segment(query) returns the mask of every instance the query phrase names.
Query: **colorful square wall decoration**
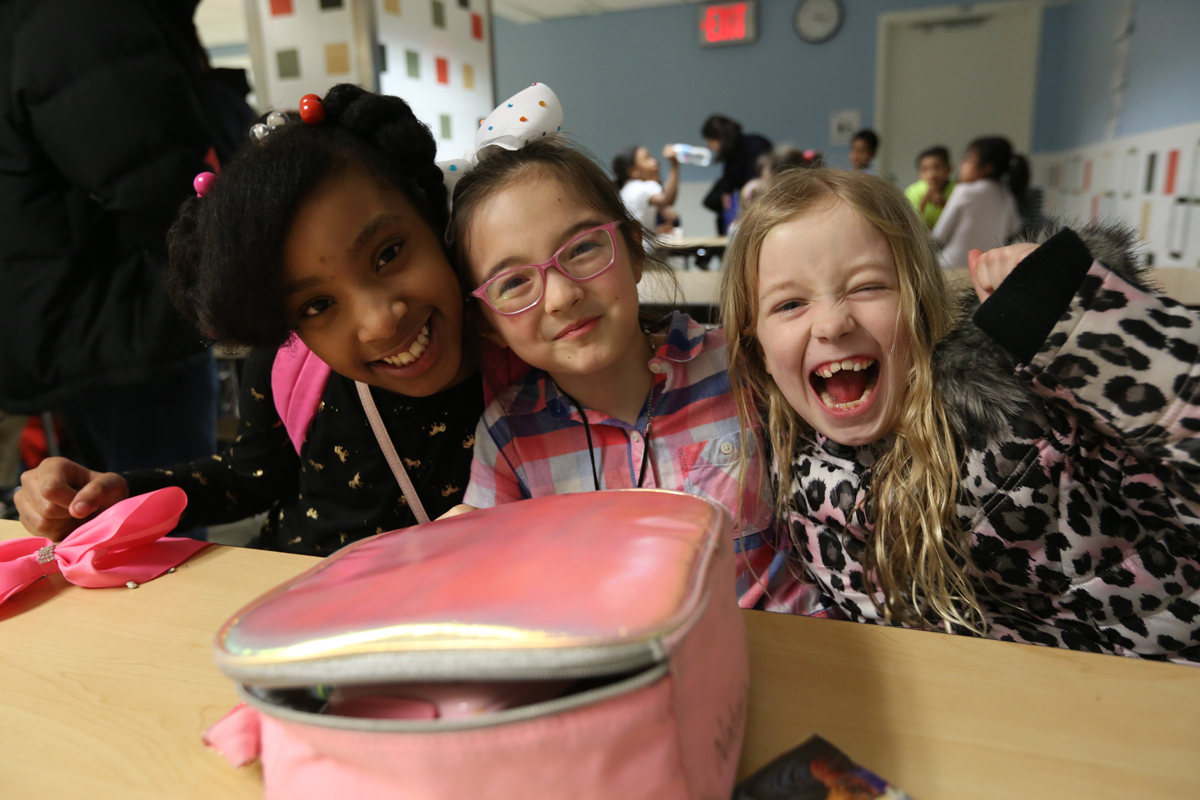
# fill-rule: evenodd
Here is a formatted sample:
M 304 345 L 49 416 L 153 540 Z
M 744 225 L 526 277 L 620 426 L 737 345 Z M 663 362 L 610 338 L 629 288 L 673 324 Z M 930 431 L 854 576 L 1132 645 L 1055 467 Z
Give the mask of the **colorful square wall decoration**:
M 320 8 L 323 10 L 343 8 L 343 0 L 320 0 Z
M 467 89 L 475 89 L 475 73 L 473 65 L 469 64 L 463 64 L 463 86 Z
M 437 83 L 449 85 L 449 63 L 447 59 L 439 57 L 436 60 Z
M 394 15 L 401 15 L 401 0 L 383 0 L 383 10 L 387 13 Z
M 270 12 L 272 16 L 289 15 L 293 13 L 293 5 L 292 0 L 270 0 Z
M 452 139 L 451 117 L 447 114 L 441 114 L 439 119 L 440 123 L 440 134 L 443 139 Z
M 325 46 L 325 54 L 326 72 L 330 75 L 336 75 L 350 73 L 350 65 L 349 48 L 347 43 L 334 43 Z
M 413 50 L 406 50 L 407 77 L 414 79 L 420 79 L 420 56 L 418 52 Z
M 472 37 L 477 40 L 483 40 L 484 38 L 483 20 L 481 15 L 477 13 L 471 13 L 471 25 Z
M 439 0 L 432 0 L 432 23 L 436 28 L 446 28 L 445 13 L 445 8 L 444 3 Z
M 277 51 L 276 55 L 278 75 L 280 79 L 299 78 L 301 73 L 300 68 L 298 50 L 291 48 Z

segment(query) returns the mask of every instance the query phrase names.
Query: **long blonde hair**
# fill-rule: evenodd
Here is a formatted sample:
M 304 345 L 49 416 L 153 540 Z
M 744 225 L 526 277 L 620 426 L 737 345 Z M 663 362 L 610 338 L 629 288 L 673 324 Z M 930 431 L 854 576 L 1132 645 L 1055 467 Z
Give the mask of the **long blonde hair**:
M 910 362 L 906 392 L 900 403 L 894 445 L 875 463 L 868 504 L 874 527 L 862 561 L 865 587 L 885 619 L 924 626 L 932 613 L 944 623 L 980 632 L 984 622 L 968 572 L 969 542 L 957 519 L 956 504 L 960 479 L 960 459 L 952 427 L 934 383 L 933 348 L 955 325 L 954 304 L 927 230 L 905 197 L 887 181 L 858 172 L 821 169 L 793 171 L 772 182 L 770 189 L 753 203 L 739 225 L 722 272 L 722 318 L 727 338 L 731 381 L 744 430 L 759 416 L 765 417 L 766 433 L 777 463 L 777 519 L 788 520 L 793 455 L 801 438 L 812 433 L 770 377 L 757 339 L 759 255 L 766 236 L 776 226 L 839 202 L 847 203 L 881 231 L 891 248 L 898 273 L 901 300 L 899 324 L 907 334 Z

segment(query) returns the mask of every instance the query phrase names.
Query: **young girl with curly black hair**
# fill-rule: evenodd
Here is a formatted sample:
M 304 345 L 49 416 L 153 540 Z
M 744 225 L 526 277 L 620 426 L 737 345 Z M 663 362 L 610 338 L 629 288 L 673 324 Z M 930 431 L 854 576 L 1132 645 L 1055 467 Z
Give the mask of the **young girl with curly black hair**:
M 1023 243 L 970 257 L 974 290 L 954 302 L 923 223 L 897 189 L 877 177 L 837 170 L 799 170 L 785 176 L 749 209 L 726 262 L 721 296 L 734 386 L 747 388 L 758 407 L 741 409 L 748 425 L 763 415 L 775 459 L 776 490 L 804 565 L 828 612 L 854 620 L 947 629 L 1030 643 L 1180 662 L 1200 661 L 1200 315 L 1147 289 L 1127 233 L 1095 227 L 1060 231 L 1039 246 Z
M 255 347 L 243 368 L 240 425 L 233 445 L 210 460 L 128 474 L 96 473 L 64 459 L 52 459 L 25 475 L 18 502 L 27 529 L 59 539 L 88 517 L 128 496 L 175 484 L 186 489 L 189 501 L 180 530 L 240 519 L 269 510 L 260 545 L 267 548 L 322 556 L 365 536 L 414 524 L 416 519 L 380 445 L 390 438 L 429 517 L 438 516 L 459 502 L 467 485 L 476 423 L 483 409 L 481 382 L 473 359 L 462 348 L 463 302 L 459 284 L 442 245 L 448 206 L 434 138 L 403 100 L 340 84 L 302 110 L 307 120 L 274 112 L 255 131 L 266 135 L 244 147 L 203 194 L 186 202 L 170 235 L 169 287 L 176 302 L 208 337 Z M 377 408 L 386 434 L 377 441 L 363 404 L 369 399 Z M 288 344 L 293 333 L 303 345 Z

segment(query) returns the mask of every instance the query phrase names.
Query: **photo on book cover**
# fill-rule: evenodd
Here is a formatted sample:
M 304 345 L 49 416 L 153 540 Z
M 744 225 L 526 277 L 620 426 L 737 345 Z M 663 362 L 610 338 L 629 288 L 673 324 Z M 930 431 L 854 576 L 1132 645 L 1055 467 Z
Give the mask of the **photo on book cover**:
M 887 800 L 911 800 L 907 794 L 853 761 L 834 745 L 819 736 L 814 736 L 797 747 L 785 753 L 740 783 L 735 790 L 732 800 L 873 800 L 878 797 Z

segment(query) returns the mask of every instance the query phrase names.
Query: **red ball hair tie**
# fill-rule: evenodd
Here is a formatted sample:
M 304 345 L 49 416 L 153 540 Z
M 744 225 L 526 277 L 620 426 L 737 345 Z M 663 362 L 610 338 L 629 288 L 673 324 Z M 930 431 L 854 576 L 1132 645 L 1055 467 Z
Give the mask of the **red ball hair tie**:
M 325 118 L 325 113 L 321 99 L 317 94 L 307 94 L 300 99 L 299 108 L 299 115 L 304 123 L 311 126 L 321 124 Z

